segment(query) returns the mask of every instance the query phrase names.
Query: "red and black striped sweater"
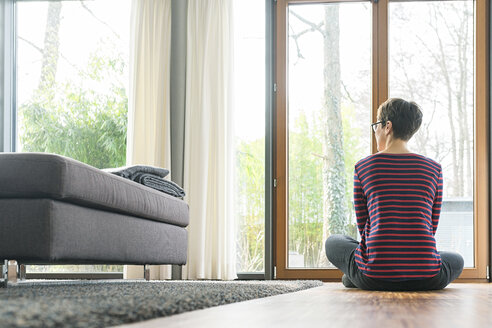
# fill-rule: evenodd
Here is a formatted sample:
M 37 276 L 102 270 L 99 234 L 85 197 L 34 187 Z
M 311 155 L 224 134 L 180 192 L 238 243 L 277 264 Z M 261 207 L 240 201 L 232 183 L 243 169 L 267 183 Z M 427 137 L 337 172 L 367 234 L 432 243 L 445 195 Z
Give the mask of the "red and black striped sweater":
M 355 252 L 355 260 L 360 270 L 368 277 L 394 281 L 424 279 L 432 277 L 439 273 L 441 262 L 440 256 L 436 248 L 435 234 L 438 226 L 442 202 L 442 191 L 443 185 L 441 165 L 433 160 L 424 156 L 412 153 L 399 154 L 385 153 L 376 153 L 356 162 L 354 176 L 354 205 L 361 241 Z

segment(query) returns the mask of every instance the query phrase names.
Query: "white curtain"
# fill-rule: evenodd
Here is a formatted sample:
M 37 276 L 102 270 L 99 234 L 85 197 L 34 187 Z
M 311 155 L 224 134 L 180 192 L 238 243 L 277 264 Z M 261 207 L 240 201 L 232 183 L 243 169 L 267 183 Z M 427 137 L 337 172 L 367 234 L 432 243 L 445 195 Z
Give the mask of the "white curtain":
M 170 68 L 171 24 L 171 0 L 133 0 L 131 13 L 130 68 L 130 86 L 128 120 L 127 153 L 127 165 L 136 164 L 151 165 L 170 169 L 171 165 L 170 128 Z M 167 279 L 171 277 L 171 271 L 170 266 L 151 266 L 150 279 Z M 125 266 L 124 277 L 130 279 L 143 277 L 143 266 Z
M 228 280 L 237 278 L 235 268 L 235 246 L 233 200 L 233 167 L 234 163 L 233 152 L 234 143 L 233 132 L 232 83 L 233 53 L 232 0 L 188 0 L 186 101 L 184 177 L 184 188 L 187 192 L 186 200 L 190 207 L 189 243 L 187 264 L 183 270 L 183 279 L 217 279 Z

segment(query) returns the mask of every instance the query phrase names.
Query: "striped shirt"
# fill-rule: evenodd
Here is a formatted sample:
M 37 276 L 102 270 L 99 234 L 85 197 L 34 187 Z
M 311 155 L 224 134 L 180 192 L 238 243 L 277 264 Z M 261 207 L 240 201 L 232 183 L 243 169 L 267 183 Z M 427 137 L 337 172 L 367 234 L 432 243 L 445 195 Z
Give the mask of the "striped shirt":
M 354 177 L 354 203 L 358 229 L 361 237 L 360 243 L 355 252 L 355 262 L 364 275 L 372 278 L 395 281 L 426 279 L 434 276 L 440 272 L 441 259 L 436 247 L 435 235 L 441 211 L 443 182 L 441 165 L 433 160 L 424 156 L 412 153 L 399 154 L 383 153 L 376 153 L 360 160 L 355 166 Z

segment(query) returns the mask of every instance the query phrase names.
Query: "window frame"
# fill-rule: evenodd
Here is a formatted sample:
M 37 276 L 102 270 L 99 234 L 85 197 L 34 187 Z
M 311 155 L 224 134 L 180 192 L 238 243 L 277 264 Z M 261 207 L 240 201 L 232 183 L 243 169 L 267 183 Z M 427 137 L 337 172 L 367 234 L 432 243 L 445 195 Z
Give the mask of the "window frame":
M 275 190 L 276 232 L 276 279 L 320 279 L 326 281 L 339 281 L 342 275 L 339 269 L 288 269 L 288 168 L 287 73 L 288 69 L 287 54 L 287 25 L 288 5 L 293 4 L 302 4 L 356 2 L 372 1 L 372 32 L 372 120 L 376 122 L 377 108 L 388 96 L 388 5 L 391 0 L 277 0 L 276 43 L 276 82 L 277 86 L 275 114 L 275 123 L 276 151 L 274 155 L 277 186 Z M 475 106 L 474 153 L 474 246 L 475 268 L 465 268 L 460 276 L 459 281 L 487 281 L 489 264 L 489 183 L 489 137 L 487 132 L 489 120 L 489 2 L 485 0 L 474 0 L 475 6 L 475 59 L 474 102 Z M 374 134 L 371 139 L 372 154 L 378 152 Z M 399 2 L 412 0 L 392 0 Z

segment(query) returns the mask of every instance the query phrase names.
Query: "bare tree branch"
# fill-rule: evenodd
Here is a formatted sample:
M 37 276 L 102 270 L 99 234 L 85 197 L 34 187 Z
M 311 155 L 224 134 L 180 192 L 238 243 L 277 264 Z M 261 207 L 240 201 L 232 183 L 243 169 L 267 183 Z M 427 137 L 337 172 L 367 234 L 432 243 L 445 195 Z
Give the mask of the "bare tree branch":
M 30 41 L 21 36 L 18 36 L 18 39 L 22 40 L 35 49 L 40 52 L 41 55 L 44 55 L 44 50 Z M 66 61 L 66 62 L 80 73 L 83 74 L 83 72 L 74 64 L 67 59 L 64 55 L 60 53 L 60 57 Z
M 324 160 L 327 159 L 327 156 L 314 153 L 312 153 L 310 154 L 316 157 L 320 158 Z
M 348 99 L 353 103 L 355 103 L 355 101 L 352 97 L 347 88 L 344 82 L 342 81 L 344 80 L 340 80 L 340 82 L 345 92 Z
M 301 32 L 294 36 L 297 38 L 309 32 L 313 32 L 317 29 L 311 28 L 309 28 Z M 325 23 L 321 22 L 317 25 L 315 25 L 319 28 L 321 28 L 324 24 Z
M 451 27 L 448 22 L 449 18 L 446 18 L 443 14 L 441 10 L 435 10 L 435 7 L 433 11 L 435 21 L 438 21 L 438 15 L 440 19 L 446 27 L 452 40 L 453 40 L 454 44 L 458 44 L 457 40 L 456 40 L 455 36 L 461 34 L 457 32 L 456 26 L 453 30 Z M 435 26 L 431 24 L 429 24 L 430 27 L 434 29 L 435 29 Z
M 292 35 L 291 37 L 293 38 L 296 46 L 297 54 L 297 59 L 294 65 L 296 65 L 299 59 L 304 59 L 304 58 L 301 52 L 298 41 L 298 37 L 301 35 Z M 289 26 L 293 33 L 295 33 L 294 32 L 291 26 Z
M 41 54 L 42 55 L 44 54 L 44 50 L 38 46 L 36 45 L 32 42 L 20 36 L 18 36 L 18 40 L 19 39 L 25 42 L 35 49 L 39 51 Z
M 88 6 L 86 5 L 84 0 L 80 0 L 80 3 L 83 8 L 94 18 L 102 24 L 106 26 L 118 39 L 122 39 L 121 38 L 118 33 L 115 32 L 110 25 L 98 18 Z
M 305 59 L 304 58 L 301 52 L 298 42 L 298 38 L 305 34 L 309 32 L 313 32 L 316 30 L 312 28 L 309 28 L 303 31 L 296 34 L 292 27 L 293 26 L 289 26 L 292 32 L 292 35 L 289 37 L 293 38 L 296 46 L 297 52 L 297 57 L 303 59 Z M 320 27 L 324 25 L 323 21 L 316 26 Z
M 302 22 L 309 26 L 310 26 L 312 31 L 316 31 L 315 30 L 321 33 L 323 37 L 325 37 L 325 33 L 323 29 L 320 28 L 325 24 L 323 22 L 316 24 L 307 20 L 293 11 L 291 11 L 289 12 Z

